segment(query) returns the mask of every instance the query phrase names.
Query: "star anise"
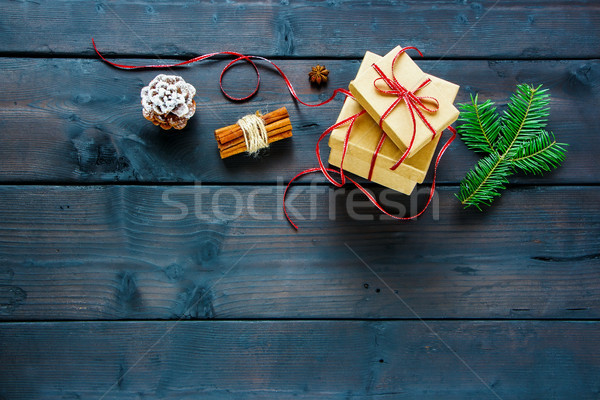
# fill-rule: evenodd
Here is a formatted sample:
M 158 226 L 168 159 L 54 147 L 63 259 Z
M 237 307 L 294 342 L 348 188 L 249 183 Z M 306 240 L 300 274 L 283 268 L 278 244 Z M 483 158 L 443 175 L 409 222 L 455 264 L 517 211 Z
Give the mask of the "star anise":
M 327 82 L 329 72 L 326 68 L 325 66 L 318 65 L 314 67 L 312 67 L 312 68 L 308 75 L 309 75 L 309 79 L 311 83 L 318 85 L 320 85 Z

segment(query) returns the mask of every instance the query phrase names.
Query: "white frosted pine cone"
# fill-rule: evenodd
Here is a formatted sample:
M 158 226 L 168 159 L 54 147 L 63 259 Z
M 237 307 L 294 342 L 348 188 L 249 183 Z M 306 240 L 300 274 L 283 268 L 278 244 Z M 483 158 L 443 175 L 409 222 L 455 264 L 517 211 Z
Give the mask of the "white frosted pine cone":
M 151 81 L 149 85 L 143 88 L 141 92 L 141 101 L 143 108 L 143 114 L 146 119 L 166 130 L 173 128 L 180 130 L 186 126 L 188 120 L 194 115 L 196 108 L 196 104 L 193 98 L 196 92 L 195 88 L 190 84 L 186 83 L 182 77 L 174 75 L 159 74 Z

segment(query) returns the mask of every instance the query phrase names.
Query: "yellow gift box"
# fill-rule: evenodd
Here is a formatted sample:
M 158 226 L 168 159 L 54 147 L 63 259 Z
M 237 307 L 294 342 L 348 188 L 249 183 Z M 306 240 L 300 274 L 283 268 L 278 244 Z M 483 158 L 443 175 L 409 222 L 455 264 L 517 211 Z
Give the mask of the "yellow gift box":
M 411 157 L 404 160 L 395 171 L 389 170 L 403 155 L 407 147 L 397 147 L 388 137 L 385 141 L 378 154 L 371 179 L 372 181 L 406 194 L 410 194 L 416 184 L 423 182 L 432 160 L 444 126 L 436 136 L 435 140 L 430 140 L 422 149 Z M 381 135 L 381 130 L 378 124 L 366 113 L 356 119 L 351 131 L 346 154 L 343 165 L 344 170 L 368 179 L 372 157 L 378 145 Z M 339 167 L 341 163 L 344 141 L 349 127 L 345 125 L 332 131 L 329 141 L 331 152 L 329 158 L 329 163 Z M 347 98 L 343 106 L 337 121 L 337 123 L 363 110 L 360 104 L 352 98 Z M 427 76 L 454 99 L 460 87 L 454 84 L 433 76 Z M 378 61 L 382 57 L 367 51 L 359 69 L 358 75 L 362 74 L 364 70 L 370 68 L 373 63 Z
M 409 146 L 413 135 L 413 130 L 416 126 L 415 138 L 408 157 L 413 157 L 431 142 L 433 134 L 418 115 L 414 112 L 415 122 L 414 126 L 409 108 L 403 100 L 383 120 L 382 125 L 389 138 L 397 147 L 405 149 Z M 354 80 L 350 82 L 349 89 L 360 104 L 377 123 L 398 97 L 394 95 L 383 94 L 376 89 L 375 82 L 380 76 L 370 63 L 367 67 L 361 69 Z M 451 84 L 441 84 L 440 79 L 434 79 L 427 85 L 414 93 L 419 97 L 432 97 L 438 100 L 439 106 L 438 110 L 433 113 L 420 109 L 423 115 L 436 132 L 440 132 L 455 121 L 458 117 L 459 111 L 454 107 L 453 103 L 457 93 L 458 86 Z M 404 53 L 398 57 L 394 64 L 394 59 L 402 48 L 398 46 L 388 54 L 374 62 L 390 80 L 394 75 L 400 84 L 413 93 L 429 76 L 420 69 L 408 54 Z M 382 89 L 389 89 L 383 80 L 379 80 L 376 85 Z M 429 108 L 436 107 L 431 102 L 424 102 L 425 106 Z

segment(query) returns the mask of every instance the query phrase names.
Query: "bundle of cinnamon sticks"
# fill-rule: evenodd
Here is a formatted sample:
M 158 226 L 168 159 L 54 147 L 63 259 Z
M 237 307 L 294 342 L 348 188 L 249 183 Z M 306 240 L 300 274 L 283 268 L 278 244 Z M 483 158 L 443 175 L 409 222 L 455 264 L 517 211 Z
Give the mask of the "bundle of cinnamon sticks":
M 244 137 L 244 133 L 238 124 L 232 125 L 217 129 L 214 133 L 216 138 L 220 154 L 222 159 L 247 151 L 247 149 Z M 292 125 L 286 108 L 283 107 L 272 112 L 260 116 L 264 122 L 269 144 L 276 141 L 287 138 L 292 136 Z

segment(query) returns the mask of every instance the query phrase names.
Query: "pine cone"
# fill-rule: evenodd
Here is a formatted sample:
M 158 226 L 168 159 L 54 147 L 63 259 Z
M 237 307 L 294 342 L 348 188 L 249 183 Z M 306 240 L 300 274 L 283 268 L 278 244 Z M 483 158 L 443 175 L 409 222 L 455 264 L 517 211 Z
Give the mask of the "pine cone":
M 196 92 L 195 88 L 190 84 L 186 83 L 183 78 L 173 75 L 169 75 L 159 74 L 150 82 L 149 86 L 144 87 L 141 92 L 141 101 L 143 108 L 143 114 L 146 119 L 166 130 L 172 127 L 179 130 L 184 128 L 190 118 L 194 115 L 196 108 L 196 104 L 193 98 Z

